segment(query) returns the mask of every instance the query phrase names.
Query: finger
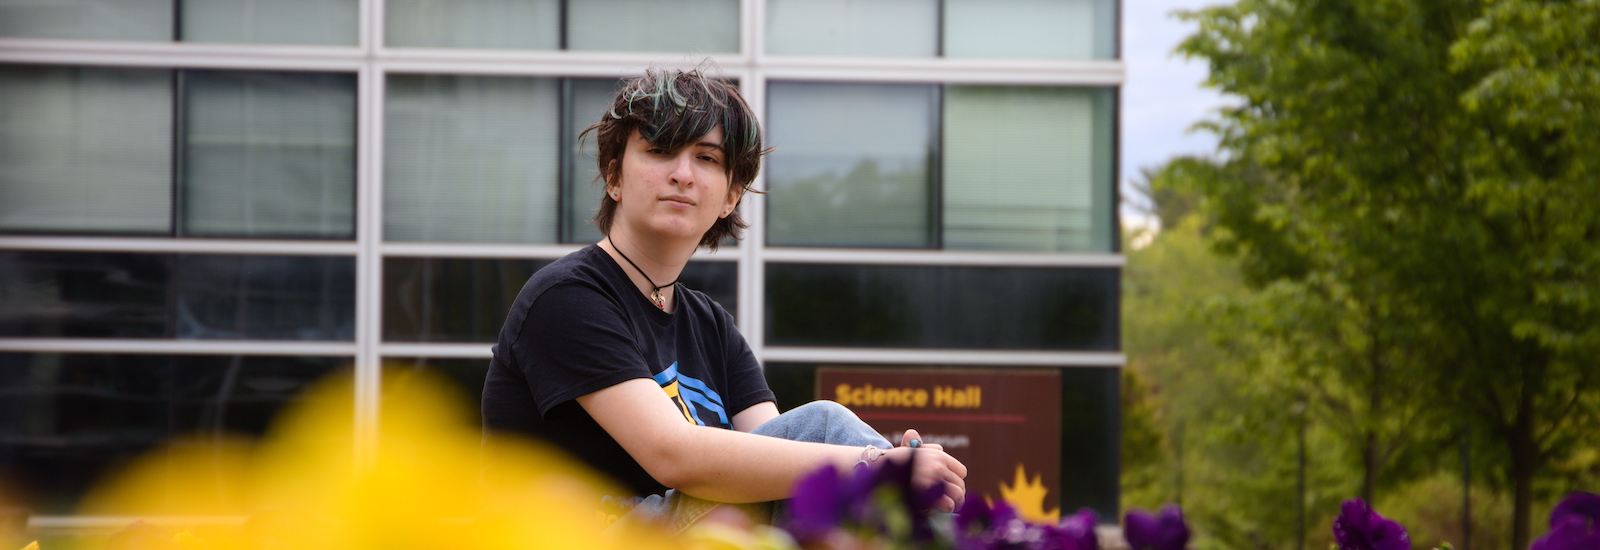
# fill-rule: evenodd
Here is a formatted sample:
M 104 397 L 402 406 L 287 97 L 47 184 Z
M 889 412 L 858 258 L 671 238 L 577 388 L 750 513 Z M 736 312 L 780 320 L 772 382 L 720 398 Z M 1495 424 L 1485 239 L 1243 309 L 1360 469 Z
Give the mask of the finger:
M 956 501 L 948 495 L 944 495 L 934 504 L 934 509 L 945 512 L 953 512 L 956 507 Z
M 914 429 L 908 429 L 903 433 L 900 444 L 902 446 L 921 446 L 921 435 Z M 914 445 L 911 443 L 914 441 L 918 442 Z
M 943 451 L 942 445 L 935 443 L 924 443 L 918 448 L 925 449 L 929 449 Z

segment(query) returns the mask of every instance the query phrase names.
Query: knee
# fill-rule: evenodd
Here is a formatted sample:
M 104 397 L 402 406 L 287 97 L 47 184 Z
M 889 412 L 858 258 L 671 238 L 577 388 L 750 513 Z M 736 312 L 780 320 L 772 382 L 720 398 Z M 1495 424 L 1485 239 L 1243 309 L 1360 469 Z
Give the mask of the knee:
M 791 411 L 805 415 L 831 419 L 838 418 L 846 418 L 855 419 L 856 415 L 846 407 L 834 401 L 828 400 L 818 400 L 799 406 Z

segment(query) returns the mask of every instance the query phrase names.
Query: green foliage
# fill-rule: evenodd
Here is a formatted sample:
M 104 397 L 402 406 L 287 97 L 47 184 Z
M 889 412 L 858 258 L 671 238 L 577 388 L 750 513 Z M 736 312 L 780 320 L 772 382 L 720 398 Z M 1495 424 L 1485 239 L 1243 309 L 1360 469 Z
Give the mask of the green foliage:
M 1299 406 L 1313 436 L 1331 442 L 1317 452 L 1356 472 L 1360 494 L 1375 498 L 1444 467 L 1434 449 L 1453 444 L 1469 426 L 1487 483 L 1506 486 L 1513 502 L 1511 546 L 1527 545 L 1534 506 L 1560 490 L 1558 469 L 1596 445 L 1583 436 L 1600 425 L 1600 218 L 1600 35 L 1600 0 L 1478 2 L 1473 0 L 1244 0 L 1183 15 L 1201 27 L 1179 50 L 1210 63 L 1209 84 L 1241 100 L 1204 125 L 1219 134 L 1225 160 L 1177 159 L 1151 174 L 1151 189 L 1194 193 L 1209 247 L 1234 258 L 1251 293 L 1238 299 L 1216 299 L 1203 316 L 1225 358 L 1210 376 L 1233 379 L 1254 389 L 1222 388 L 1235 393 L 1207 420 L 1229 426 L 1221 411 L 1236 410 L 1235 430 L 1271 439 L 1254 447 L 1280 461 L 1283 432 L 1259 415 Z M 1260 464 L 1253 482 L 1280 483 L 1273 464 Z M 1590 479 L 1579 464 L 1563 480 Z M 1130 321 L 1128 351 L 1133 352 L 1138 321 Z M 1229 528 L 1245 534 L 1252 528 L 1239 522 Z M 1128 315 L 1140 312 L 1130 295 Z

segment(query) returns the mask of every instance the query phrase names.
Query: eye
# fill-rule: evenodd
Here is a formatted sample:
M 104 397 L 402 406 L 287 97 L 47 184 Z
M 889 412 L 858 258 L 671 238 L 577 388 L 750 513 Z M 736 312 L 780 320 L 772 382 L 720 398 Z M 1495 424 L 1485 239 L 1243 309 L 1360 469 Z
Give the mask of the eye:
M 721 163 L 720 159 L 713 155 L 706 154 L 698 157 L 703 161 L 715 164 Z
M 646 152 L 650 154 L 657 155 L 664 155 L 669 153 L 665 149 L 659 148 L 649 148 Z

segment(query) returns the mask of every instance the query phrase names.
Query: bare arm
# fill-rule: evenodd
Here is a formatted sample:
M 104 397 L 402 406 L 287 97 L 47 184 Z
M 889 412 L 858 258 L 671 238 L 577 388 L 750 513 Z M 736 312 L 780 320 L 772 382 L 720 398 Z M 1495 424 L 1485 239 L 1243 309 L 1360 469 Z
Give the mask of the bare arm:
M 749 407 L 733 416 L 731 422 L 734 430 L 748 433 L 780 415 L 774 402 L 766 401 Z
M 797 478 L 827 463 L 842 469 L 851 468 L 861 456 L 862 448 L 791 441 L 730 430 L 691 425 L 683 420 L 683 416 L 652 380 L 636 378 L 578 398 L 578 402 L 655 480 L 687 494 L 709 500 L 734 503 L 770 501 L 786 498 Z M 942 508 L 951 509 L 964 492 L 965 467 L 936 448 L 920 454 L 913 482 L 924 488 L 940 480 L 952 484 L 950 499 Z M 755 413 L 741 423 L 751 428 L 777 414 L 775 405 L 769 411 L 752 406 L 734 417 Z M 891 456 L 902 460 L 911 450 L 903 447 L 891 451 Z

